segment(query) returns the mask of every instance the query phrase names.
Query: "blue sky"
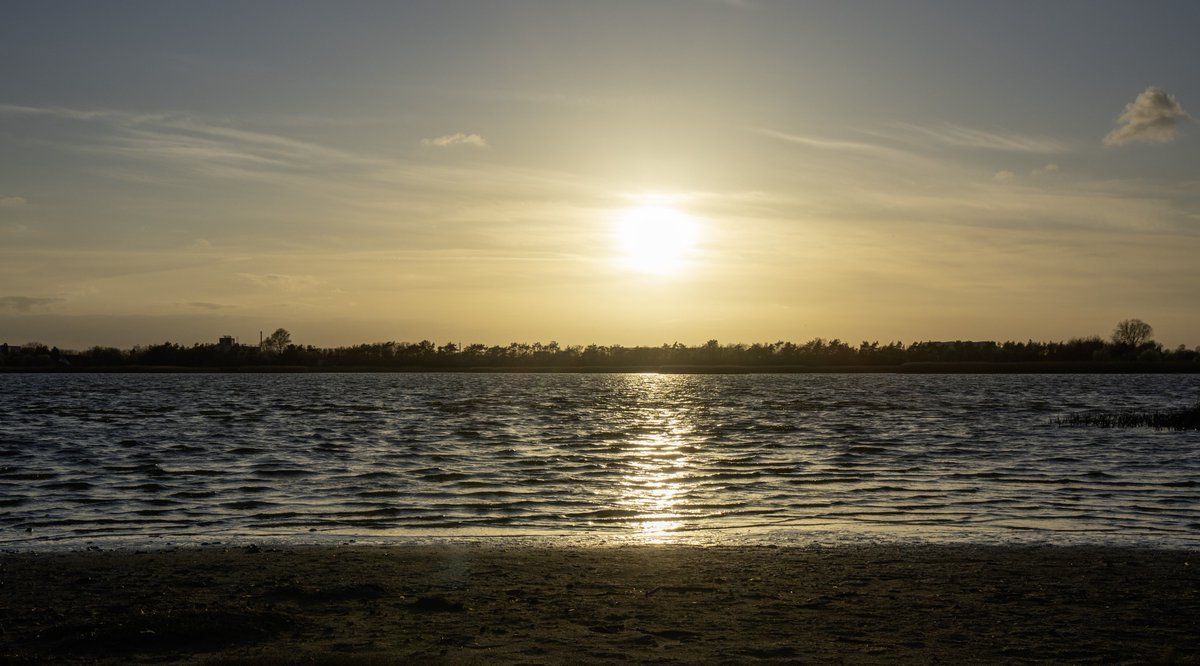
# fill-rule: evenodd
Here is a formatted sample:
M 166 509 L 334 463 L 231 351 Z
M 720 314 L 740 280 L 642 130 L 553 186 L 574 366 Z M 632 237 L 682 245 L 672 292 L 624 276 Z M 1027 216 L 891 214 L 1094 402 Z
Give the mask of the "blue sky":
M 662 0 L 654 2 L 219 3 L 215 2 L 10 3 L 0 34 L 0 340 L 77 346 L 206 341 L 286 326 L 298 342 L 327 345 L 389 339 L 644 344 L 792 339 L 1057 339 L 1108 332 L 1117 320 L 1137 316 L 1153 324 L 1165 344 L 1199 344 L 1200 157 L 1193 114 L 1200 105 L 1196 3 L 798 3 L 765 1 Z M 687 258 L 668 270 L 631 270 L 619 221 L 648 208 L 695 222 L 688 246 L 643 249 Z

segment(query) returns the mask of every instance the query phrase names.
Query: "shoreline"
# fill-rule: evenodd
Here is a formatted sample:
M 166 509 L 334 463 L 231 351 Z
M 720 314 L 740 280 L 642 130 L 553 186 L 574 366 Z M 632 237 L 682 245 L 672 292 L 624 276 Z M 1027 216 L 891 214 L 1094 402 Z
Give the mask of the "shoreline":
M 430 366 L 319 366 L 297 365 L 195 366 L 98 366 L 80 367 L 58 366 L 0 366 L 0 374 L 348 374 L 667 374 L 692 375 L 785 374 L 1200 374 L 1200 363 L 1185 361 L 1145 362 L 1077 362 L 1041 361 L 1036 362 L 911 362 L 894 365 L 816 365 L 810 366 L 674 365 L 588 366 L 476 366 L 454 367 Z
M 911 662 L 1159 662 L 1200 663 L 1200 553 L 1190 550 L 1087 546 L 857 545 L 818 547 L 636 545 L 590 547 L 463 543 L 443 545 L 227 547 L 68 552 L 29 552 L 0 554 L 0 660 L 22 662 L 177 662 L 270 663 L 280 660 L 350 663 L 549 663 L 627 660 L 673 663 L 771 661 L 882 663 Z

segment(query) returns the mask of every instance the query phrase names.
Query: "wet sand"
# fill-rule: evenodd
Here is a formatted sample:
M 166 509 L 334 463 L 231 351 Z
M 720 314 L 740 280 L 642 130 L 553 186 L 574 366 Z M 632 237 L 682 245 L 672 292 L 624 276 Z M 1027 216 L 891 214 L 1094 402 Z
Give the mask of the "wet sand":
M 1200 551 L 1057 547 L 879 546 L 812 548 L 646 546 L 583 548 L 464 544 L 439 546 L 252 547 L 0 555 L 0 661 L 271 663 L 280 661 L 334 663 L 586 663 L 623 660 L 662 663 L 724 662 L 879 663 L 1200 663 Z

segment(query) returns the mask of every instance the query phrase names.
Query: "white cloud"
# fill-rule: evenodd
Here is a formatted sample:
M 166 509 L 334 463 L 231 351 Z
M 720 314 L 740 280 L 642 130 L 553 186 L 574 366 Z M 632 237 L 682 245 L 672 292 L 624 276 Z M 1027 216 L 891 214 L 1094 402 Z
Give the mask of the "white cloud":
M 1050 163 L 1043 166 L 1035 168 L 1030 171 L 1030 175 L 1038 176 L 1058 172 L 1061 168 L 1056 164 Z
M 426 146 L 441 147 L 448 147 L 462 145 L 484 148 L 488 147 L 487 141 L 480 135 L 474 133 L 468 134 L 459 132 L 454 134 L 445 135 L 430 139 L 422 139 L 421 144 Z
M 24 205 L 28 202 L 23 197 L 15 196 L 0 196 L 0 207 L 15 207 Z
M 1176 129 L 1179 122 L 1190 118 L 1176 98 L 1161 88 L 1149 86 L 1131 103 L 1125 106 L 1125 110 L 1117 119 L 1122 124 L 1103 138 L 1104 145 L 1122 145 L 1137 141 L 1155 143 L 1165 143 L 1173 141 L 1176 137 Z
M 1014 172 L 1007 170 L 1000 170 L 993 175 L 992 179 L 998 182 L 1007 182 L 1012 181 L 1015 177 Z

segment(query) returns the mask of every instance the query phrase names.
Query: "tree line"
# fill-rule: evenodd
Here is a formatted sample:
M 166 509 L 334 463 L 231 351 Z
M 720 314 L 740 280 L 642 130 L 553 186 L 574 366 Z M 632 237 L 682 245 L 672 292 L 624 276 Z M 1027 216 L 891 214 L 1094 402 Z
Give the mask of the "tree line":
M 695 346 L 676 343 L 657 346 L 585 345 L 563 346 L 556 342 L 497 345 L 392 341 L 328 348 L 293 343 L 289 332 L 280 328 L 258 345 L 232 344 L 228 338 L 217 344 L 184 345 L 168 342 L 124 349 L 96 347 L 80 352 L 66 352 L 34 343 L 18 346 L 0 345 L 0 367 L 73 369 L 134 368 L 205 368 L 209 369 L 270 368 L 435 370 L 506 369 L 569 369 L 590 370 L 644 369 L 719 370 L 727 367 L 761 371 L 812 368 L 885 368 L 915 364 L 1086 364 L 1099 367 L 1115 364 L 1200 364 L 1200 350 L 1180 346 L 1170 351 L 1152 339 L 1153 329 L 1137 319 L 1120 322 L 1109 339 L 1093 336 L 1059 342 L 1019 341 L 924 341 L 915 343 L 866 341 L 854 344 L 838 339 L 815 338 L 801 344 L 787 341 L 723 344 L 714 339 Z

